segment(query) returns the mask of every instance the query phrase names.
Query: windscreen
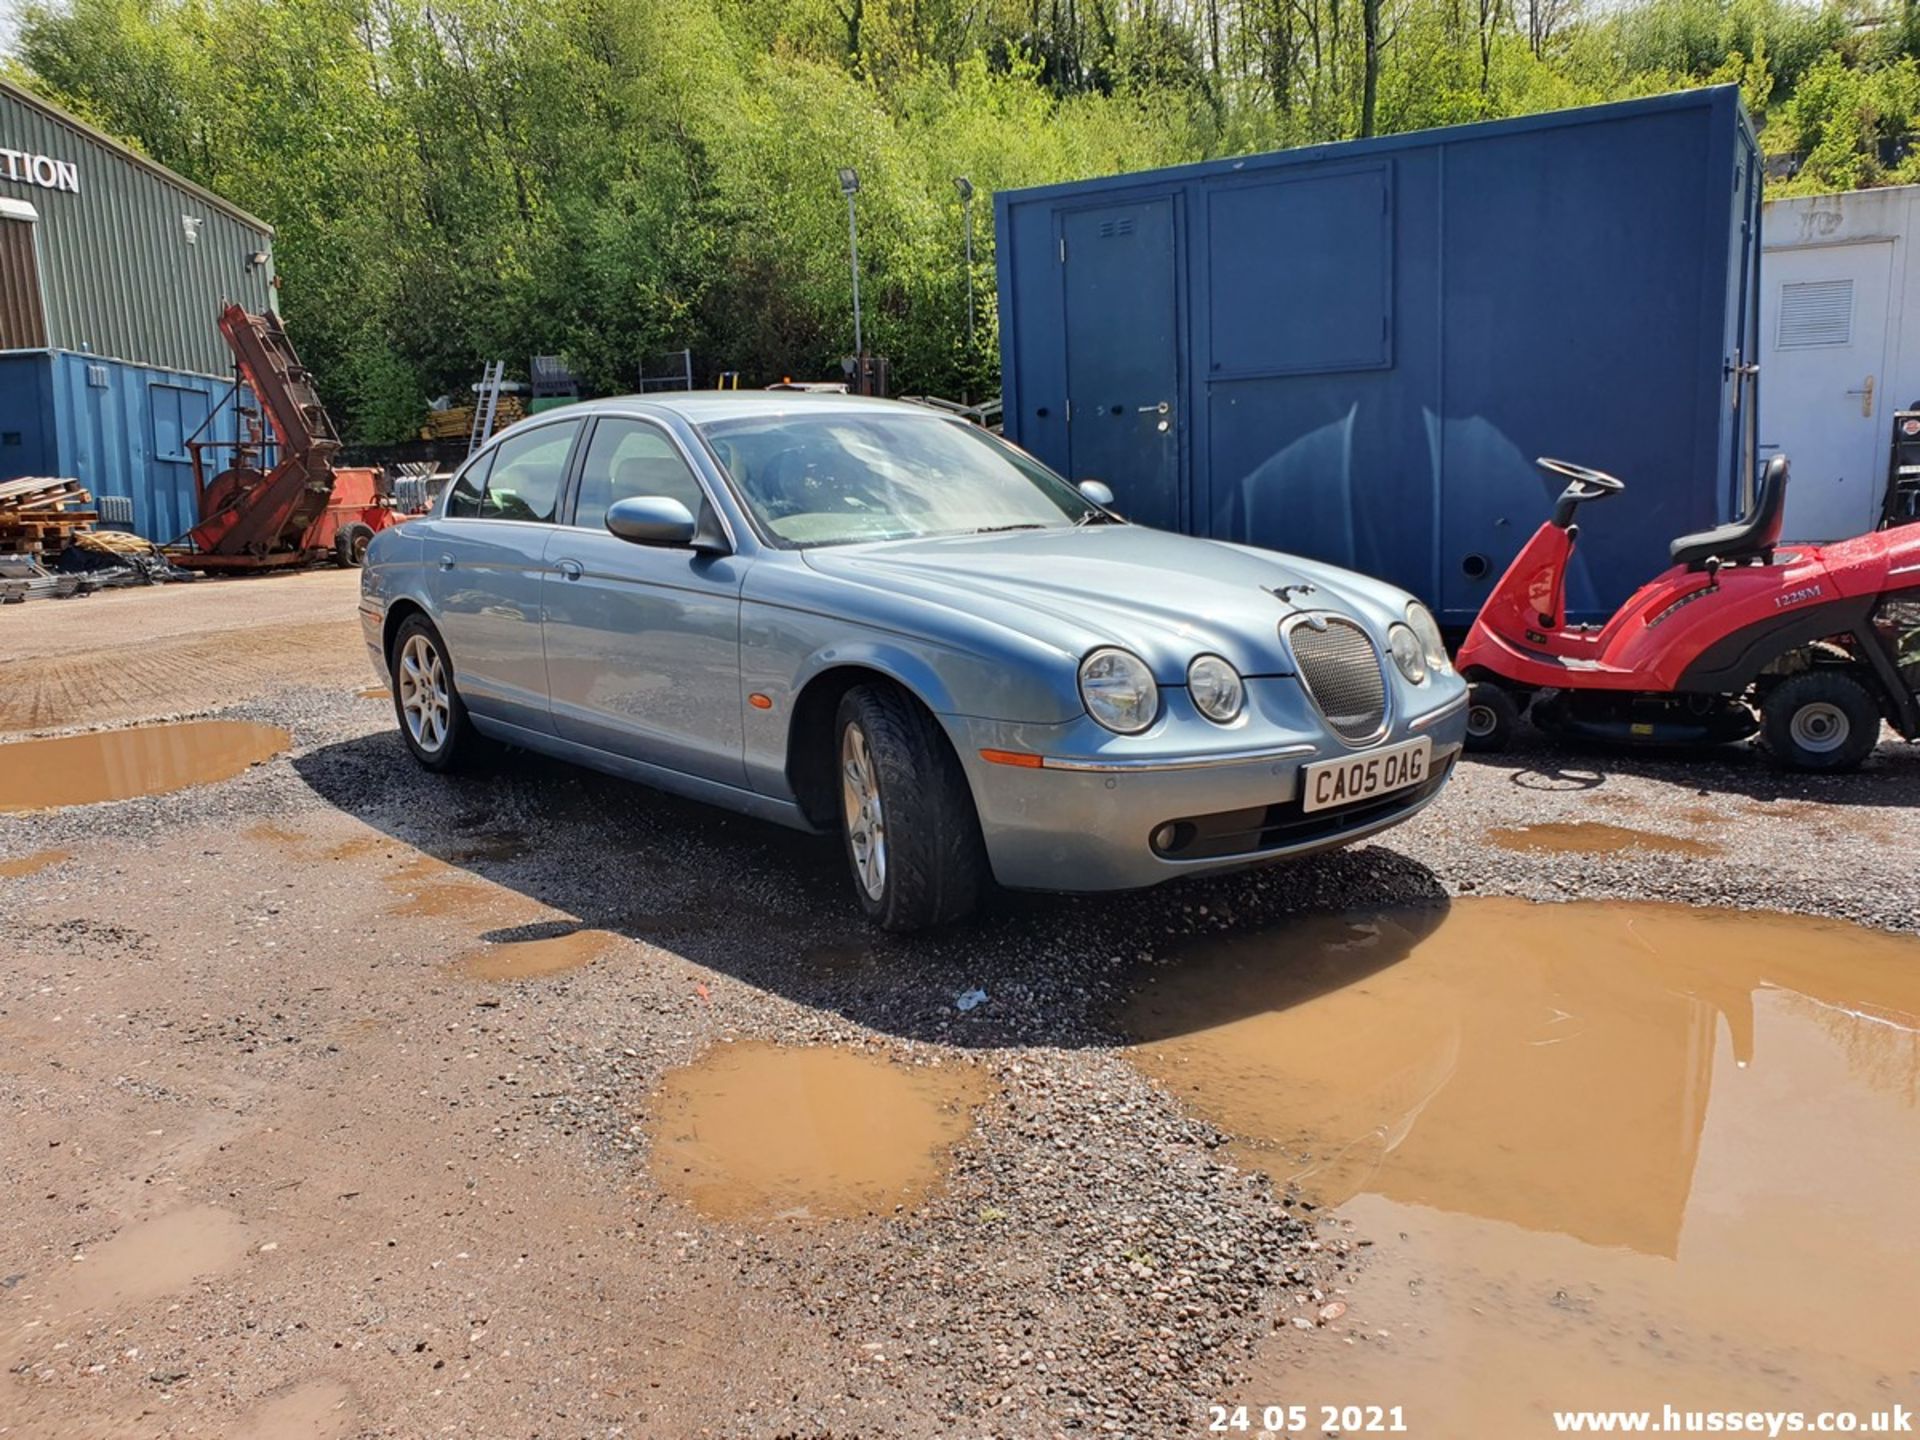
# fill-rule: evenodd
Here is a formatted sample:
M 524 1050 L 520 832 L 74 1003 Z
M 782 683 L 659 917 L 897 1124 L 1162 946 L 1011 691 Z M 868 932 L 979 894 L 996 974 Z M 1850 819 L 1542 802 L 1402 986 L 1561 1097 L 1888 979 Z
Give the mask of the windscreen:
M 781 414 L 716 421 L 699 427 L 764 530 L 783 543 L 801 547 L 1072 525 L 1102 514 L 1065 481 L 1003 441 L 962 422 L 910 414 L 842 412 L 818 414 Z

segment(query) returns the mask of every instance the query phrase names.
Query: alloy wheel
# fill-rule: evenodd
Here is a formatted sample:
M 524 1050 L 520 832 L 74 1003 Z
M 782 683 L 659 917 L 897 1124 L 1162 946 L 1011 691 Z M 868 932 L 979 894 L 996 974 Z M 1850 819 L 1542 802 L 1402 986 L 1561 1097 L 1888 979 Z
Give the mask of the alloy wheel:
M 876 771 L 864 731 L 859 724 L 848 724 L 843 731 L 841 746 L 842 796 L 847 832 L 857 878 L 870 899 L 880 901 L 885 890 L 888 857 L 884 815 Z
M 451 697 L 444 663 L 438 649 L 426 635 L 417 633 L 408 637 L 401 651 L 398 672 L 400 709 L 412 741 L 426 754 L 437 754 L 447 741 L 451 718 Z

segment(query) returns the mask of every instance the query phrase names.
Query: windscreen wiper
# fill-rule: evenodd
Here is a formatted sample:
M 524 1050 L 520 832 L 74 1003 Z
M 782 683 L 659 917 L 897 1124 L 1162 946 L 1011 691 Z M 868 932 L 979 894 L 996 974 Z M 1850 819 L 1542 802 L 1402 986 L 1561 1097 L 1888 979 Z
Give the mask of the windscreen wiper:
M 1044 524 L 1033 522 L 1024 522 L 1000 525 L 979 527 L 967 533 L 974 535 L 1004 533 L 1016 531 L 1037 530 L 1052 528 Z

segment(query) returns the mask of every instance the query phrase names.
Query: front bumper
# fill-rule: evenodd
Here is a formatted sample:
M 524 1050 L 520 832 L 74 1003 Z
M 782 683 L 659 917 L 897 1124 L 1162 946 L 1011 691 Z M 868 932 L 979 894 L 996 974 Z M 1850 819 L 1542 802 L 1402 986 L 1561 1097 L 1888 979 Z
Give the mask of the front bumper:
M 1167 691 L 1167 712 L 1144 737 L 1115 737 L 1087 720 L 1055 727 L 1009 724 L 966 717 L 942 716 L 970 780 L 994 877 L 1009 888 L 1057 891 L 1100 891 L 1147 887 L 1181 876 L 1233 870 L 1343 846 L 1393 827 L 1439 796 L 1463 748 L 1467 713 L 1465 684 L 1451 678 L 1398 696 L 1388 732 L 1370 747 L 1349 747 L 1327 732 L 1292 678 L 1248 681 L 1249 714 L 1226 731 L 1192 712 L 1184 690 Z M 1428 781 L 1357 804 L 1308 813 L 1299 808 L 1301 772 L 1310 763 L 1382 749 L 1423 735 L 1434 741 Z M 1213 819 L 1213 840 L 1198 859 L 1157 854 L 1149 837 L 1159 825 L 1198 817 Z M 982 750 L 1043 755 L 1045 768 L 996 763 L 982 757 Z M 1191 744 L 1195 736 L 1213 743 L 1210 749 Z

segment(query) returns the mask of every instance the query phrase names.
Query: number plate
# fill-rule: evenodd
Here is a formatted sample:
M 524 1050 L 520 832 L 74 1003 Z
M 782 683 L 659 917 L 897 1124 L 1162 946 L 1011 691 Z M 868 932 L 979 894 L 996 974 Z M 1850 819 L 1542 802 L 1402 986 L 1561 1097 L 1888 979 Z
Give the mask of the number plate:
M 1421 783 L 1429 777 L 1432 743 L 1428 736 L 1381 750 L 1304 766 L 1302 781 L 1302 810 L 1309 812 L 1350 804 Z

